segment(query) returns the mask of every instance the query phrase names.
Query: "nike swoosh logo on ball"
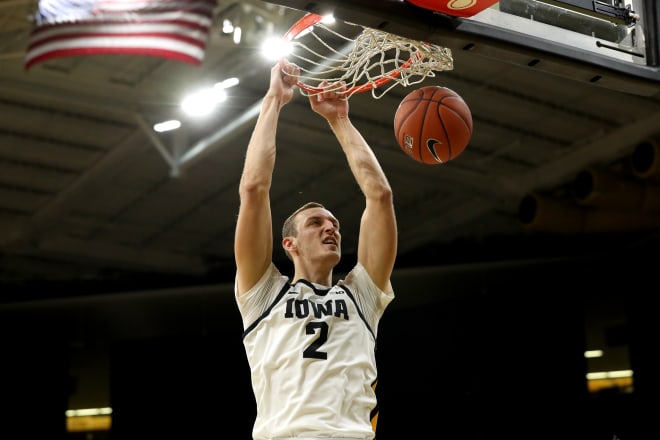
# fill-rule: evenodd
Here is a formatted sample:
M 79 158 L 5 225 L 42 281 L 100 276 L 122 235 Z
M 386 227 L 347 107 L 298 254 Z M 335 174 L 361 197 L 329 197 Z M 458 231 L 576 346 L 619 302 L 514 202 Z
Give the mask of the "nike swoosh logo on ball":
M 443 162 L 439 157 L 435 150 L 436 143 L 437 144 L 441 144 L 441 142 L 435 139 L 428 139 L 426 142 L 426 146 L 431 155 L 435 158 L 436 161 L 441 163 Z

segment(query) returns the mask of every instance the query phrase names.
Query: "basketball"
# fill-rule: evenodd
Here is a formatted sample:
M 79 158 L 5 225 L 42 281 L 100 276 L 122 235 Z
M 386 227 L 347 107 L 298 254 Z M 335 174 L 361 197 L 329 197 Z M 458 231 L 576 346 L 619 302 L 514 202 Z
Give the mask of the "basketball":
M 460 95 L 448 88 L 440 86 L 427 86 L 412 91 L 402 99 L 396 111 L 394 119 L 394 131 L 396 140 L 403 151 L 414 160 L 426 164 L 442 164 L 454 159 L 462 153 L 471 139 L 473 126 L 472 115 L 469 107 Z

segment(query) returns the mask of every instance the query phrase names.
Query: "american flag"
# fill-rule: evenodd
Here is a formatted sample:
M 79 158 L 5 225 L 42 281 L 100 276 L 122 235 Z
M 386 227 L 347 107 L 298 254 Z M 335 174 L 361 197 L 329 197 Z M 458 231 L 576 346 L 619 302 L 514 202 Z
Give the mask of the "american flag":
M 212 21 L 215 0 L 40 0 L 34 19 L 35 25 L 30 35 L 24 65 L 26 70 L 38 63 L 61 57 L 82 55 L 112 54 L 157 56 L 198 65 L 202 63 Z

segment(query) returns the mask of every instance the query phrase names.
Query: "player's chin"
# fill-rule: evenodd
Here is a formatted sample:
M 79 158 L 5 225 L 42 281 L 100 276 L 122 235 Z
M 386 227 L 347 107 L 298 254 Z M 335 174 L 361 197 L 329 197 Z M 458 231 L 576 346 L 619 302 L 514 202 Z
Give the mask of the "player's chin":
M 328 250 L 327 253 L 327 258 L 332 259 L 335 265 L 338 264 L 341 258 L 341 251 L 339 247 L 335 246 L 333 246 L 334 250 Z
M 341 248 L 338 246 L 333 246 L 334 249 L 331 251 L 337 255 L 337 258 L 340 258 L 341 256 Z

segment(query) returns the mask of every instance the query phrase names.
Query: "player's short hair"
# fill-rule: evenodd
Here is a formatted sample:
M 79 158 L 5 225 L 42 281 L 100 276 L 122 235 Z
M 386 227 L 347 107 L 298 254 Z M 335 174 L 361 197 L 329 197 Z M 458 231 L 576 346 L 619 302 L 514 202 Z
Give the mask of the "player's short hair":
M 297 237 L 298 234 L 296 218 L 299 213 L 305 210 L 318 207 L 325 209 L 325 206 L 319 203 L 315 202 L 308 202 L 298 208 L 284 221 L 282 229 L 282 239 L 290 236 Z M 292 260 L 291 256 L 289 252 L 285 250 L 286 256 L 291 260 Z

